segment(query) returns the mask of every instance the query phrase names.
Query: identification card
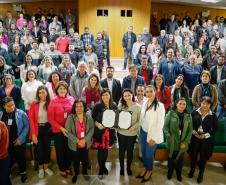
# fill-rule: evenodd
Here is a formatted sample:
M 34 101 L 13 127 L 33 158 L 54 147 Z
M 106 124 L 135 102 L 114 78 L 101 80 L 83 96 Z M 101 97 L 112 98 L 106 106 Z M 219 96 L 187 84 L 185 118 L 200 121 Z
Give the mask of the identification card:
M 67 118 L 67 112 L 64 112 L 64 118 Z
M 12 119 L 8 119 L 8 123 L 7 121 L 8 126 L 11 126 L 13 121 Z
M 83 130 L 81 133 L 81 138 L 84 138 L 85 136 L 85 134 Z

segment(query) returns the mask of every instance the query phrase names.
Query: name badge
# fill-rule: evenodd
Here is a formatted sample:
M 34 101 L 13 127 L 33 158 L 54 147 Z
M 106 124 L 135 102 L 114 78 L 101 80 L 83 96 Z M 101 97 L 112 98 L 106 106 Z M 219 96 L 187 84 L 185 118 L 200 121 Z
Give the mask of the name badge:
M 181 130 L 179 130 L 179 135 L 181 135 Z
M 85 131 L 81 132 L 81 138 L 84 138 L 85 136 L 85 132 L 83 132 Z
M 8 119 L 8 123 L 7 121 L 8 126 L 11 126 L 13 121 L 12 119 Z
M 64 118 L 67 118 L 67 112 L 64 112 Z

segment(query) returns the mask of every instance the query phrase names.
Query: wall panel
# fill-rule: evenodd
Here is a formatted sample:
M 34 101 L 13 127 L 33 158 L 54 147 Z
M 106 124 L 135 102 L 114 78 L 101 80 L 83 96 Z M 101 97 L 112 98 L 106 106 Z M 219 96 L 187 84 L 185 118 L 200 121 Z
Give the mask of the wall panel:
M 111 57 L 123 57 L 122 38 L 123 34 L 127 31 L 129 25 L 133 25 L 135 33 L 141 33 L 144 26 L 150 27 L 150 12 L 151 0 L 142 0 L 142 4 L 140 0 L 134 0 L 130 1 L 126 0 L 91 0 L 93 1 L 85 0 L 79 0 L 79 29 L 82 34 L 84 26 L 89 26 L 92 33 L 96 36 L 97 32 L 102 31 L 104 27 L 108 30 L 111 40 L 110 45 Z M 97 9 L 108 9 L 108 17 L 97 17 L 96 13 Z M 131 10 L 133 11 L 133 17 L 121 17 L 120 12 L 122 9 Z

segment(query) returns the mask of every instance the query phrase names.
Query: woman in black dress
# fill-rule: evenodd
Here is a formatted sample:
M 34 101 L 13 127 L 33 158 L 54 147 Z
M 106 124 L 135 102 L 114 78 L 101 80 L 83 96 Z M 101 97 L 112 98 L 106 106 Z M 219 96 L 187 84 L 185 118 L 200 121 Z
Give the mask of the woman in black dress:
M 95 126 L 93 140 L 93 147 L 97 149 L 98 151 L 97 155 L 99 167 L 99 175 L 100 179 L 102 179 L 104 174 L 107 175 L 108 171 L 105 165 L 108 155 L 108 151 L 110 147 L 113 143 L 115 139 L 115 133 L 114 129 L 112 129 L 104 127 L 102 122 L 103 112 L 108 109 L 109 110 L 115 110 L 118 108 L 117 107 L 113 102 L 111 93 L 109 89 L 102 89 L 101 94 L 101 99 L 100 103 L 96 104 L 92 112 L 92 117 L 95 123 Z

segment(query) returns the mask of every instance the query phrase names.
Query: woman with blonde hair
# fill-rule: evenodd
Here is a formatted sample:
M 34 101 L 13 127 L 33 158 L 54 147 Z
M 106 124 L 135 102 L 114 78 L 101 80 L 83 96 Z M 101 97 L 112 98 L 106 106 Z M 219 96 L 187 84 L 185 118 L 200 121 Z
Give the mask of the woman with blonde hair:
M 68 54 L 64 54 L 62 60 L 61 64 L 59 65 L 58 70 L 62 77 L 62 81 L 63 79 L 69 86 L 71 77 L 76 71 L 76 69 L 74 64 L 72 64 L 70 56 Z
M 49 75 L 54 71 L 58 70 L 57 69 L 57 68 L 53 63 L 53 61 L 51 57 L 49 56 L 45 56 L 43 60 L 41 65 L 38 68 L 38 79 L 44 83 L 45 84 L 48 80 Z

